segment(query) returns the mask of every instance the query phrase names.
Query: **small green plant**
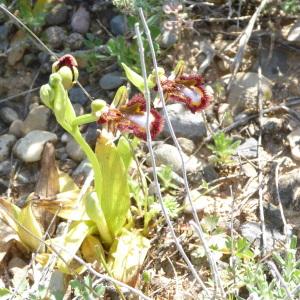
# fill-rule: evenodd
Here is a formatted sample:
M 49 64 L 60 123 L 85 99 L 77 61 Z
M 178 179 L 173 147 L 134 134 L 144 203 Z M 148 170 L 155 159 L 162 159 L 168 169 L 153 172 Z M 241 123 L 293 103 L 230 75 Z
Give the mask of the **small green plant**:
M 28 0 L 18 0 L 17 2 L 17 6 L 19 10 L 20 16 L 20 17 L 24 23 L 34 30 L 41 28 L 44 24 L 46 15 L 52 1 L 53 0 L 40 0 L 36 1 L 34 5 L 32 5 L 32 1 Z
M 231 138 L 227 136 L 226 136 L 224 132 L 219 132 L 213 135 L 213 141 L 214 143 L 207 146 L 212 152 L 213 154 L 213 159 L 214 163 L 227 164 L 232 162 L 232 156 L 236 153 L 237 149 L 240 144 L 240 141 L 235 141 Z
M 288 14 L 296 14 L 300 12 L 300 4 L 298 0 L 286 0 L 282 2 L 281 5 L 282 10 Z
M 70 285 L 74 292 L 74 295 L 79 298 L 84 300 L 88 300 L 101 299 L 104 295 L 105 291 L 105 287 L 101 284 L 93 285 L 93 279 L 88 275 L 84 277 L 83 282 L 79 280 L 75 279 L 70 281 Z

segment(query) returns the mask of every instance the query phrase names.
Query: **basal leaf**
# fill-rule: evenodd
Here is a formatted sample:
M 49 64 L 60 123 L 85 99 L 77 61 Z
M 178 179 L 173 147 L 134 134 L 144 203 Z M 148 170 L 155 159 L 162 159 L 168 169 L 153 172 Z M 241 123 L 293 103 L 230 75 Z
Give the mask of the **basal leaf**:
M 109 265 L 113 276 L 117 279 L 133 286 L 135 285 L 138 273 L 143 263 L 147 253 L 150 247 L 150 241 L 146 238 L 141 235 L 140 232 L 136 231 L 131 232 L 126 230 L 123 230 L 121 235 L 112 247 L 110 260 Z
M 126 221 L 126 217 L 130 206 L 130 201 L 127 171 L 123 161 L 116 146 L 102 135 L 97 141 L 95 152 L 100 165 L 103 176 L 103 182 L 101 200 L 101 207 L 106 219 L 107 224 L 110 231 L 113 236 L 116 236 L 124 225 Z

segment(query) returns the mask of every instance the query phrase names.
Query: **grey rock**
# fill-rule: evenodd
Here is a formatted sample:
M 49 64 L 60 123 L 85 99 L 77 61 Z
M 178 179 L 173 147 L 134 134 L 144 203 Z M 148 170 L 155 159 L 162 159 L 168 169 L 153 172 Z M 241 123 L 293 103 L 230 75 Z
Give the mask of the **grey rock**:
M 257 140 L 251 137 L 252 138 L 248 138 L 243 144 L 239 145 L 237 149 L 237 153 L 241 156 L 248 158 L 257 158 L 258 144 Z
M 300 160 L 300 128 L 297 128 L 297 129 L 291 132 L 287 137 L 290 145 L 291 150 L 292 158 L 298 161 Z
M 260 246 L 261 234 L 261 225 L 253 222 L 249 222 L 241 225 L 240 229 L 242 236 L 243 236 L 251 243 L 252 243 L 258 247 Z M 285 237 L 282 233 L 275 229 L 266 227 L 266 249 L 267 251 L 271 251 L 279 244 L 277 243 L 281 243 L 285 241 Z
M 10 174 L 12 166 L 10 161 L 9 160 L 5 160 L 5 161 L 0 162 L 0 176 L 8 177 Z
M 175 45 L 178 40 L 178 35 L 176 31 L 177 30 L 164 30 L 161 36 L 160 41 L 160 46 L 165 49 L 172 47 L 174 45 Z
M 219 176 L 219 175 L 212 164 L 203 164 L 202 173 L 201 171 L 204 180 L 207 182 L 210 182 L 220 177 Z
M 16 141 L 16 137 L 13 135 L 9 134 L 5 134 L 0 136 L 0 162 L 4 161 L 5 160 L 9 157 L 10 151 L 11 148 Z
M 22 137 L 23 135 L 23 125 L 24 127 L 23 121 L 20 120 L 16 120 L 12 122 L 9 128 L 9 133 L 12 134 L 18 138 Z
M 23 123 L 23 133 L 25 134 L 33 130 L 47 130 L 48 128 L 48 123 L 50 115 L 50 110 L 46 107 L 42 105 L 39 105 L 30 110 L 30 111 Z
M 202 195 L 199 191 L 195 190 L 191 190 L 191 192 L 190 194 L 193 205 L 197 213 L 202 213 L 204 210 L 209 204 L 214 202 L 212 198 L 207 196 Z M 183 205 L 184 209 L 184 213 L 188 214 L 192 214 L 192 209 L 188 196 L 186 196 L 184 200 L 184 204 Z
M 64 24 L 67 20 L 68 16 L 68 7 L 63 3 L 59 3 L 54 6 L 53 6 L 51 10 L 48 14 L 46 18 L 46 21 L 48 25 L 60 25 Z
M 50 26 L 52 27 L 48 27 L 45 31 L 46 39 L 50 47 L 54 49 L 57 49 L 62 47 L 63 43 L 66 38 L 66 34 L 64 29 L 58 26 Z
M 22 59 L 26 49 L 28 45 L 25 39 L 24 38 L 24 33 L 20 30 L 15 33 L 10 41 L 10 50 L 8 53 L 7 61 L 9 64 L 9 65 L 13 66 L 19 61 Z
M 7 49 L 8 45 L 8 39 L 7 41 L 8 33 L 9 31 L 7 26 L 5 24 L 0 26 L 0 51 L 5 51 Z
M 259 77 L 257 73 L 251 72 L 243 73 L 245 72 L 238 72 L 235 80 L 232 84 L 230 91 L 228 95 L 228 103 L 230 104 L 230 108 L 235 116 L 246 109 L 252 109 L 257 107 L 257 98 Z M 264 76 L 262 76 L 261 85 L 263 98 L 268 101 L 272 96 L 271 81 Z M 223 77 L 223 81 L 228 84 L 230 76 L 227 75 Z
M 87 33 L 89 29 L 90 23 L 90 14 L 84 6 L 80 6 L 77 11 L 73 14 L 71 22 L 71 26 L 73 31 L 76 32 L 83 34 Z
M 252 177 L 256 177 L 257 176 L 257 172 L 255 168 L 252 164 L 248 163 L 244 163 L 243 165 L 242 163 L 242 169 L 245 175 L 250 178 Z
M 300 20 L 298 20 L 290 30 L 290 31 L 288 35 L 287 39 L 289 42 L 300 43 Z
M 114 17 L 113 17 L 110 22 L 110 28 L 112 33 L 117 36 L 119 35 L 123 35 L 125 34 L 127 30 L 127 26 L 126 17 L 123 15 L 118 15 Z
M 85 105 L 87 103 L 88 99 L 88 98 L 81 89 L 82 88 L 76 87 L 74 88 L 72 88 L 69 92 L 70 99 L 72 103 L 78 103 L 82 105 Z
M 285 174 L 280 176 L 278 182 L 278 190 L 280 197 L 281 202 L 284 208 L 294 208 L 300 206 L 300 196 L 299 192 L 300 182 L 300 169 L 298 168 Z M 271 200 L 274 204 L 278 205 L 278 199 L 276 186 L 274 178 L 270 178 L 270 188 Z
M 81 48 L 83 44 L 84 39 L 82 35 L 80 33 L 74 32 L 75 33 L 71 33 L 66 39 L 64 43 L 65 47 L 66 47 L 72 50 L 77 50 Z
M 278 132 L 283 129 L 284 123 L 284 119 L 282 118 L 270 117 L 272 118 L 267 117 L 269 118 L 263 118 L 262 131 L 264 135 L 272 135 L 273 138 L 275 136 L 273 135 L 278 135 Z
M 167 111 L 175 133 L 177 137 L 182 137 L 189 138 L 194 140 L 196 139 L 203 138 L 206 134 L 206 129 L 204 121 L 201 113 L 196 113 L 194 114 L 185 108 L 185 105 L 179 103 L 167 105 Z M 170 135 L 167 127 L 165 124 L 163 131 L 163 135 L 167 137 Z
M 103 75 L 99 81 L 99 84 L 102 89 L 106 90 L 110 90 L 115 89 L 122 85 L 124 81 L 124 79 L 121 73 L 117 72 L 113 72 Z
M 66 147 L 66 151 L 69 157 L 75 161 L 81 162 L 79 161 L 81 161 L 85 158 L 85 154 L 84 153 L 81 149 L 79 145 L 72 139 L 70 139 L 67 143 Z
M 3 107 L 0 111 L 0 117 L 5 123 L 10 124 L 14 121 L 18 119 L 18 115 L 16 111 L 9 107 Z
M 187 155 L 191 155 L 194 151 L 196 147 L 194 142 L 192 140 L 182 137 L 180 137 L 177 139 L 182 149 Z
M 275 47 L 273 51 L 272 50 L 272 55 L 270 58 L 270 51 L 267 49 L 263 49 L 258 56 L 255 64 L 253 67 L 253 71 L 257 71 L 259 67 L 260 66 L 261 66 L 263 75 L 270 79 L 277 79 L 281 77 L 285 74 L 286 74 L 290 67 L 289 68 L 288 59 L 289 61 L 288 52 L 282 47 Z
M 85 133 L 84 132 L 84 137 L 88 144 L 93 148 L 95 146 L 98 134 L 97 132 L 98 126 L 96 123 L 93 123 L 89 124 Z
M 75 170 L 74 169 L 73 176 L 78 176 L 82 175 L 86 178 L 92 169 L 91 165 L 88 159 L 85 159 L 81 161 L 81 162 Z
M 26 162 L 35 162 L 40 160 L 41 156 L 45 143 L 49 141 L 54 142 L 58 141 L 57 140 L 57 135 L 53 133 L 45 131 L 38 130 L 34 130 L 30 132 L 29 132 L 26 136 L 20 139 L 15 145 L 13 149 L 15 155 L 23 161 Z
M 17 173 L 16 180 L 18 184 L 23 185 L 31 184 L 36 182 L 37 178 L 27 169 L 24 169 Z
M 78 103 L 74 103 L 76 104 L 73 104 L 73 106 L 76 116 L 79 116 L 84 114 L 84 109 L 82 105 Z
M 50 279 L 49 286 L 49 292 L 52 294 L 57 294 L 64 295 L 66 291 L 67 286 L 66 275 L 63 273 L 57 270 L 55 270 L 52 274 Z
M 154 150 L 157 166 L 166 165 L 171 166 L 174 172 L 180 175 L 181 173 L 181 159 L 176 147 L 168 144 L 161 144 L 155 149 Z M 194 157 L 193 156 L 189 157 L 185 154 L 183 152 L 183 158 L 186 164 L 187 173 L 188 172 L 195 172 L 199 166 L 199 161 Z M 147 165 L 151 165 L 150 157 L 148 157 L 147 160 Z

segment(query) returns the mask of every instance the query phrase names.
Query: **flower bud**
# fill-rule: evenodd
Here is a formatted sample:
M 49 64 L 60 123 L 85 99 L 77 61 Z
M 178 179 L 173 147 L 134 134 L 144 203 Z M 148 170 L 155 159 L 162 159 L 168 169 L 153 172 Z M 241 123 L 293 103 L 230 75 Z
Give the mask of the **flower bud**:
M 61 75 L 63 85 L 67 90 L 71 88 L 78 79 L 79 74 L 78 70 L 78 66 L 76 61 L 74 57 L 70 55 L 65 55 L 62 57 L 52 65 L 52 73 L 58 72 L 57 73 Z
M 97 100 L 92 101 L 91 106 L 92 113 L 97 116 L 99 114 L 98 118 L 99 116 L 100 118 L 101 113 L 103 110 L 107 105 L 107 103 L 103 100 L 99 99 L 95 99 Z

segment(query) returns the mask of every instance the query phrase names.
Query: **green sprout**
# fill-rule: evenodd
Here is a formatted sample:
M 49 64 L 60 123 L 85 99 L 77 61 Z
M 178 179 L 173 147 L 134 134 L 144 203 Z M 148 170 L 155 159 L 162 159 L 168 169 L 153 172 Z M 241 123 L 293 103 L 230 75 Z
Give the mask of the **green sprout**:
M 214 144 L 211 144 L 207 146 L 212 152 L 213 154 L 213 159 L 214 163 L 227 164 L 232 162 L 232 156 L 236 153 L 237 149 L 240 144 L 240 141 L 235 141 L 231 138 L 227 136 L 226 136 L 224 132 L 219 132 L 215 134 L 214 133 L 213 138 Z

